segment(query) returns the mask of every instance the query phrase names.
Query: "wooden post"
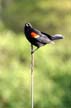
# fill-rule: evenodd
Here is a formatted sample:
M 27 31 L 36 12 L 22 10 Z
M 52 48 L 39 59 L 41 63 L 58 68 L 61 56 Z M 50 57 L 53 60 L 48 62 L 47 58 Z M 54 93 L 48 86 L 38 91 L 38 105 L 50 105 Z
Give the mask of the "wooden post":
M 32 43 L 31 46 L 31 108 L 34 108 L 34 52 L 33 54 L 34 49 Z

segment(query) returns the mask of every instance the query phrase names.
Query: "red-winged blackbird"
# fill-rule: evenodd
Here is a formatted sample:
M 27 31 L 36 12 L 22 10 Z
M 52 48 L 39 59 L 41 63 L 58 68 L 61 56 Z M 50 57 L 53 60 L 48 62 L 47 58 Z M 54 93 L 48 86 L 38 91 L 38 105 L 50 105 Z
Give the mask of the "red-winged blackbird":
M 46 33 L 42 32 L 41 32 L 38 30 L 32 27 L 33 26 L 29 23 L 26 23 L 24 28 L 24 32 L 26 36 L 26 37 L 31 44 L 37 47 L 37 49 L 36 50 L 42 46 L 43 46 L 50 43 L 55 43 L 53 42 L 54 40 L 63 39 L 63 36 L 60 34 L 56 34 L 52 36 Z

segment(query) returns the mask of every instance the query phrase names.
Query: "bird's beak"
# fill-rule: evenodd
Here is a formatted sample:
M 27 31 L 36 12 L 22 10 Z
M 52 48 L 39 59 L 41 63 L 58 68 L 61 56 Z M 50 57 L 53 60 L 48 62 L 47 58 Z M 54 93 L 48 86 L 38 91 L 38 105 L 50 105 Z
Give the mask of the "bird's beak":
M 28 24 L 24 24 L 26 25 L 27 28 L 28 26 Z

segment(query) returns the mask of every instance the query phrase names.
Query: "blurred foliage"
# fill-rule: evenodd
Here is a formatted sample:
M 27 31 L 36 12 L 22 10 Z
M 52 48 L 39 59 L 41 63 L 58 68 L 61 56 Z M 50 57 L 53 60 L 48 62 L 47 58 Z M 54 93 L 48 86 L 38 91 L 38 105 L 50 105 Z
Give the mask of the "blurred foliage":
M 34 99 L 35 103 L 34 104 L 34 108 L 71 108 L 71 0 L 0 0 L 0 108 L 31 108 L 30 87 L 30 45 L 29 43 L 24 36 L 23 31 L 24 26 L 25 22 L 31 22 L 33 26 L 44 32 L 52 34 L 59 33 L 63 34 L 65 38 L 64 39 L 64 40 L 59 41 L 54 45 L 47 45 L 39 49 L 35 54 L 35 71 L 34 76 L 35 80 L 34 95 Z

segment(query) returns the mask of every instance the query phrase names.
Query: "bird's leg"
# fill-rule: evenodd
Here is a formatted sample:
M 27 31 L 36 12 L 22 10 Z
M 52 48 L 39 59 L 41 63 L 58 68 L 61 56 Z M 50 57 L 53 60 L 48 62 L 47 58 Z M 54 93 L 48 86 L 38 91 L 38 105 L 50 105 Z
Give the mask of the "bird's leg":
M 35 50 L 34 48 L 32 52 L 31 50 L 31 54 L 32 54 L 36 51 L 38 50 L 38 46 Z

